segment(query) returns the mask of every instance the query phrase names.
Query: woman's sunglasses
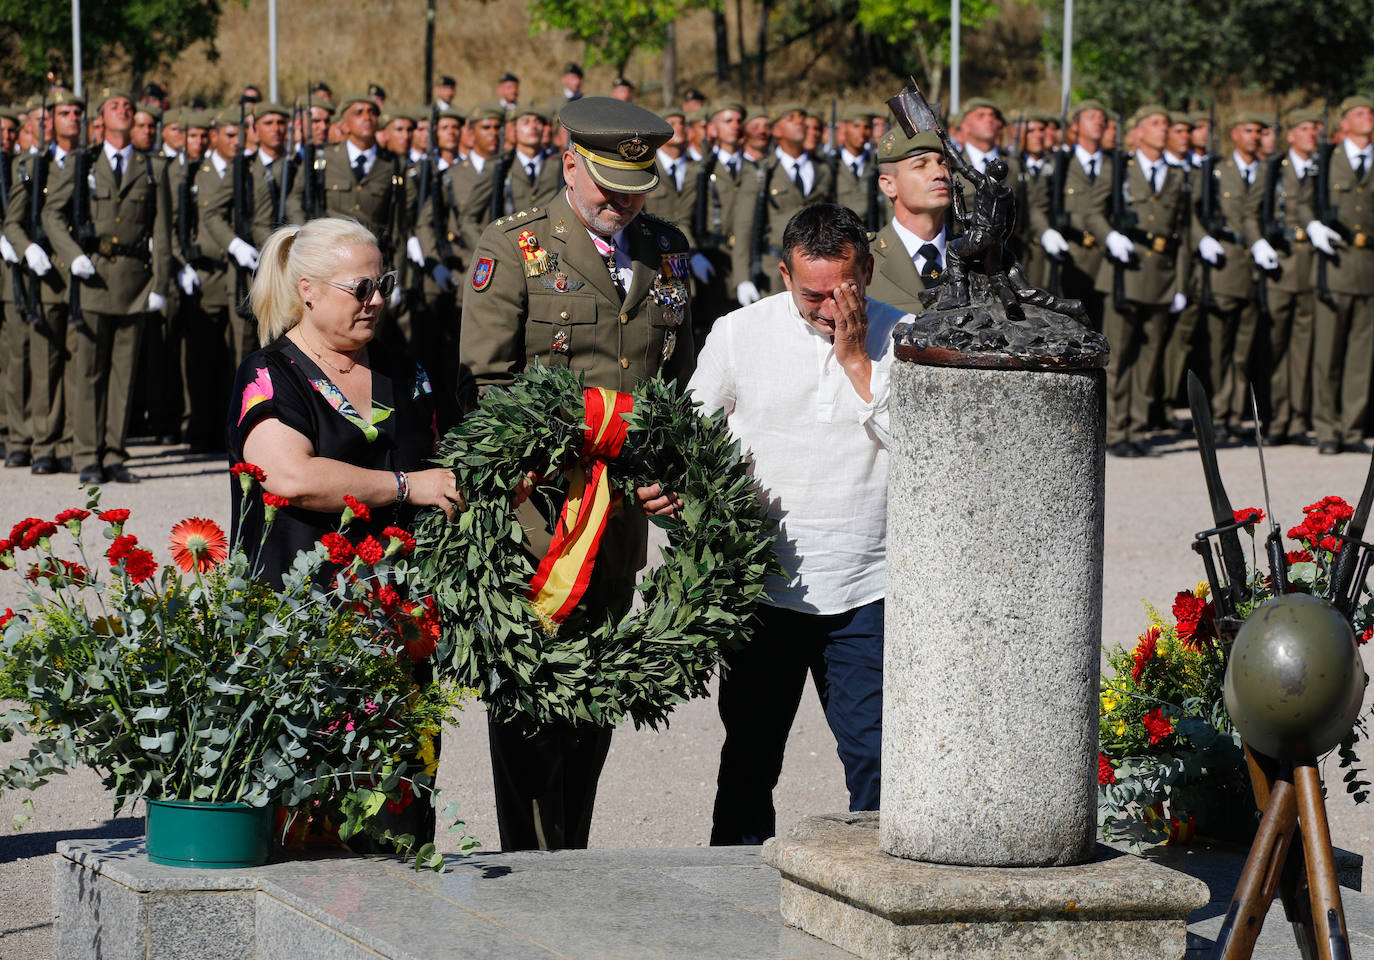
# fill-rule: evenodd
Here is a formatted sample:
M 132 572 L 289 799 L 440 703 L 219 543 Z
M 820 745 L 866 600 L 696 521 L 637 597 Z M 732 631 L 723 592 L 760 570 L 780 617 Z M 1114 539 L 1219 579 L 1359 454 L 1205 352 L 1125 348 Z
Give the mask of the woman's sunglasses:
M 393 271 L 385 274 L 378 279 L 367 277 L 362 278 L 352 284 L 329 280 L 325 282 L 342 289 L 347 290 L 352 293 L 360 304 L 365 304 L 370 301 L 374 293 L 379 292 L 384 300 L 388 299 L 397 284 L 397 273 Z

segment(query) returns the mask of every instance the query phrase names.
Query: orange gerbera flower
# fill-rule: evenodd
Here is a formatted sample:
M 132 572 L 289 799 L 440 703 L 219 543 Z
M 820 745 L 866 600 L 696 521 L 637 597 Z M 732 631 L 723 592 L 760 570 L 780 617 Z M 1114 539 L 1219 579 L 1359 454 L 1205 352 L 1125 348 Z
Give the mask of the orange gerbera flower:
M 227 552 L 227 540 L 224 531 L 212 520 L 200 518 L 188 518 L 172 528 L 170 540 L 173 560 L 184 571 L 189 572 L 193 569 L 203 573 L 224 559 Z

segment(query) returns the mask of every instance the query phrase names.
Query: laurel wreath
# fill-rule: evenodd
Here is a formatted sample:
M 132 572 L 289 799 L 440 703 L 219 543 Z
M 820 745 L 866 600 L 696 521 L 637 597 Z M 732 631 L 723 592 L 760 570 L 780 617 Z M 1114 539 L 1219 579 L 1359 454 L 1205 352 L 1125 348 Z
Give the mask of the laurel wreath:
M 650 518 L 669 535 L 662 562 L 638 584 L 645 607 L 615 622 L 602 612 L 578 610 L 553 634 L 546 632 L 524 595 L 535 568 L 521 546 L 523 535 L 510 494 L 529 471 L 556 479 L 536 485 L 533 495 L 547 497 L 554 516 L 566 493 L 562 470 L 580 456 L 584 432 L 583 381 L 568 370 L 537 366 L 505 388 L 489 389 L 478 408 L 441 441 L 437 462 L 456 471 L 469 506 L 451 523 L 434 510 L 417 526 L 417 560 L 440 608 L 443 630 L 435 661 L 453 680 L 481 691 L 492 719 L 543 727 L 561 722 L 615 725 L 626 719 L 655 728 L 676 704 L 702 694 L 724 652 L 745 642 L 747 625 L 768 574 L 781 571 L 772 549 L 773 521 L 764 514 L 756 483 L 720 415 L 706 415 L 673 384 L 657 379 L 640 381 L 622 453 L 607 466 L 613 487 L 626 495 L 624 509 L 636 509 L 633 488 L 658 483 L 679 493 L 685 505 L 676 516 Z

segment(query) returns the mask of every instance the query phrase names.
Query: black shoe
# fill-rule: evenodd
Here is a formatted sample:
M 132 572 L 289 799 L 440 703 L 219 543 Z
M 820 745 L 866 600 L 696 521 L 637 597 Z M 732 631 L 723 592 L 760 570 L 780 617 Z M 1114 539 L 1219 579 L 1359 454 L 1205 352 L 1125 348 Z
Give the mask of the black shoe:
M 105 471 L 108 479 L 114 482 L 122 484 L 136 484 L 141 482 L 141 478 L 129 471 L 127 467 L 122 464 L 118 464 Z
M 1340 453 L 1340 445 L 1332 441 L 1323 441 L 1319 442 L 1317 452 L 1321 455 L 1334 455 Z
M 1108 448 L 1108 452 L 1114 457 L 1127 458 L 1137 458 L 1143 456 L 1143 451 L 1137 446 L 1128 441 L 1120 441 L 1113 444 Z
M 11 468 L 28 467 L 31 463 L 31 457 L 29 452 L 25 450 L 16 450 L 8 452 L 5 458 L 4 463 L 6 467 Z
M 182 441 L 179 432 L 170 432 L 161 434 L 156 437 L 156 443 L 161 446 L 173 446 L 180 445 Z
M 1193 433 L 1193 424 L 1191 419 L 1186 419 L 1179 417 L 1175 417 L 1170 420 L 1170 428 L 1176 432 L 1187 435 Z
M 1286 445 L 1297 441 L 1282 433 L 1274 433 L 1266 432 L 1263 437 L 1264 444 L 1268 447 L 1276 447 Z
M 72 457 L 68 456 L 58 458 L 58 464 L 59 472 L 66 474 L 72 474 L 76 472 Z
M 1341 448 L 1342 452 L 1361 454 L 1368 455 L 1371 451 L 1370 446 L 1362 440 L 1353 443 L 1343 444 Z
M 58 463 L 55 457 L 47 456 L 41 456 L 34 460 L 31 469 L 31 473 L 37 475 L 50 475 L 58 472 Z
M 104 470 L 99 466 L 89 466 L 81 469 L 78 480 L 81 485 L 98 485 L 106 482 L 106 476 Z
M 1287 436 L 1287 442 L 1292 445 L 1310 447 L 1316 444 L 1315 438 L 1305 433 L 1291 434 Z
M 1136 442 L 1133 445 L 1139 453 L 1138 455 L 1150 458 L 1154 458 L 1162 456 L 1162 452 L 1156 449 L 1152 444 Z

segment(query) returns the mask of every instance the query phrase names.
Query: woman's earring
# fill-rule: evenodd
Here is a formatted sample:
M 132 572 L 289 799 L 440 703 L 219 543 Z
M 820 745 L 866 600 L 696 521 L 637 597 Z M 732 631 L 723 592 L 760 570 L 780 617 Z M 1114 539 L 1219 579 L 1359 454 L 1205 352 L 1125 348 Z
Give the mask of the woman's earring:
M 313 304 L 312 302 L 307 300 L 306 303 L 307 308 L 312 309 L 313 309 Z

